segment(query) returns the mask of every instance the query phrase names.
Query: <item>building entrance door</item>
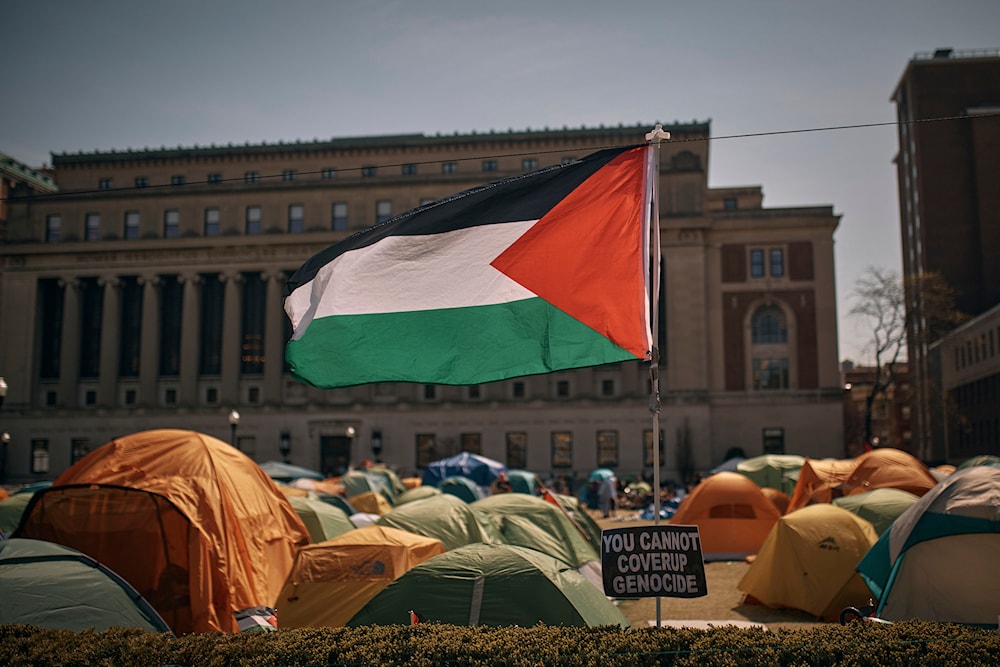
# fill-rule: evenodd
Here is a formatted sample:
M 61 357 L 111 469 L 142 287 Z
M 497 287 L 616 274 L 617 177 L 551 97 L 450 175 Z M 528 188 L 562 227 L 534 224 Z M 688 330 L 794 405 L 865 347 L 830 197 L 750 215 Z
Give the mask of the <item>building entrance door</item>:
M 352 459 L 351 452 L 352 438 L 345 435 L 321 435 L 320 440 L 320 471 L 327 477 L 339 476 L 346 473 Z

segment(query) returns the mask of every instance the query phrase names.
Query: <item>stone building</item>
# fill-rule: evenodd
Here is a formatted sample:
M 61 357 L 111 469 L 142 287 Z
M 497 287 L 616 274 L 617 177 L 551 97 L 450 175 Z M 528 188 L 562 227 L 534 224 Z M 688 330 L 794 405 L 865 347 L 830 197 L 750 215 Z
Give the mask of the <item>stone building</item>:
M 329 391 L 304 386 L 287 375 L 282 352 L 290 330 L 280 302 L 285 279 L 310 256 L 343 237 L 405 210 L 491 180 L 581 157 L 602 147 L 640 143 L 650 127 L 623 126 L 426 136 L 421 134 L 348 138 L 290 143 L 166 148 L 52 155 L 52 171 L 59 192 L 11 197 L 0 261 L 0 372 L 10 385 L 0 422 L 12 437 L 8 482 L 52 478 L 90 450 L 117 435 L 163 426 L 193 429 L 228 439 L 258 461 L 282 459 L 332 474 L 364 459 L 382 459 L 405 474 L 464 448 L 514 466 L 576 481 L 598 466 L 615 467 L 621 475 L 650 473 L 653 440 L 648 365 L 623 363 L 472 386 L 379 383 Z M 713 467 L 735 445 L 752 455 L 772 450 L 826 457 L 842 452 L 841 385 L 838 367 L 833 238 L 839 219 L 831 205 L 764 209 L 761 187 L 708 187 L 709 123 L 667 125 L 673 139 L 662 147 L 659 214 L 663 261 L 661 458 L 665 480 Z

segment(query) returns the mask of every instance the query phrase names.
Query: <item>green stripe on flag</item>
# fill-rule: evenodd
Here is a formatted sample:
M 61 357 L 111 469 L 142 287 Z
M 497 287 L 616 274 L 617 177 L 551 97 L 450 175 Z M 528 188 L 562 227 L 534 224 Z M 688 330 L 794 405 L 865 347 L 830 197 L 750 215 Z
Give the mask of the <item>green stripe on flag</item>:
M 322 388 L 329 388 L 384 381 L 403 381 L 460 385 L 475 384 L 514 377 L 635 359 L 633 354 L 615 345 L 603 336 L 540 299 L 528 299 L 504 304 L 464 308 L 327 317 L 313 320 L 301 338 L 287 343 L 286 358 L 292 373 L 300 381 Z

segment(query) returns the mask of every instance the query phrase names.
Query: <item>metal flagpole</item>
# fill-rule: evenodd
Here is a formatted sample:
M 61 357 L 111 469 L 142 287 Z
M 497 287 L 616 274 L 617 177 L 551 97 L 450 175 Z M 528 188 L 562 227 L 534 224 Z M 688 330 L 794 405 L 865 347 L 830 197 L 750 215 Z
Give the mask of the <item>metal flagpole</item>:
M 661 507 L 660 482 L 660 410 L 658 316 L 660 279 L 660 258 L 661 252 L 659 228 L 659 207 L 658 202 L 660 151 L 660 142 L 670 139 L 670 133 L 664 130 L 659 122 L 645 137 L 651 148 L 647 162 L 648 223 L 650 227 L 649 270 L 647 274 L 651 283 L 649 288 L 651 315 L 650 319 L 652 346 L 650 353 L 650 398 L 649 407 L 652 417 L 652 441 L 654 516 L 654 525 L 659 525 Z M 656 628 L 661 627 L 661 597 L 656 596 Z

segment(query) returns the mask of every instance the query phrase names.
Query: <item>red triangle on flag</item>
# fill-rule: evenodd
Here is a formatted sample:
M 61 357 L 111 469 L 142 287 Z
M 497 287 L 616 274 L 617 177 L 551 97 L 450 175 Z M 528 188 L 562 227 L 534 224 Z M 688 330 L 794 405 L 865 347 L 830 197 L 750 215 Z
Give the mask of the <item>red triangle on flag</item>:
M 646 314 L 645 257 L 648 250 L 644 236 L 645 169 L 646 147 L 638 147 L 622 153 L 573 190 L 515 242 L 494 259 L 491 265 L 560 310 L 588 326 L 640 359 L 649 351 L 649 327 Z

